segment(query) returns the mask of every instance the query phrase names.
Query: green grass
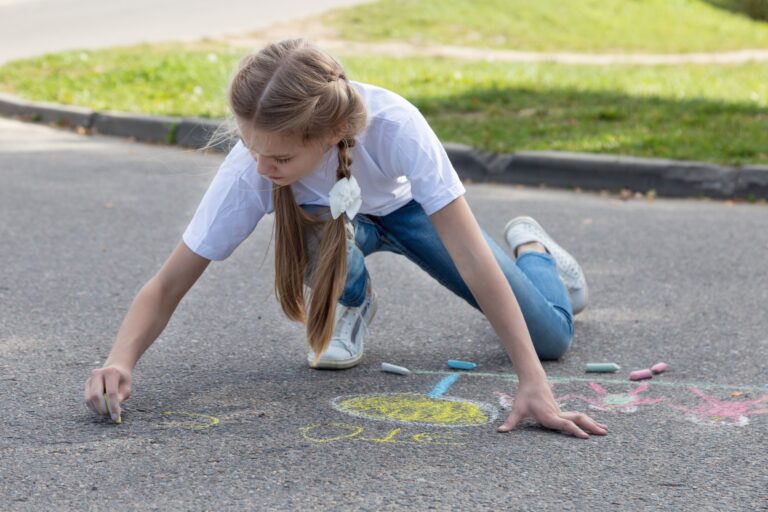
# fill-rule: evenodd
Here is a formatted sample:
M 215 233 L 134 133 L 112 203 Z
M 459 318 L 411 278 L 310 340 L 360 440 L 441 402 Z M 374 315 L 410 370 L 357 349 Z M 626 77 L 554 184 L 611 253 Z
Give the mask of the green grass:
M 171 115 L 200 115 L 206 117 L 217 117 L 223 115 L 227 79 L 234 69 L 242 50 L 236 50 L 224 45 L 207 43 L 193 44 L 147 44 L 94 51 L 85 50 L 48 54 L 37 58 L 18 60 L 0 67 L 0 90 L 17 94 L 28 99 L 78 105 L 100 110 L 111 110 Z
M 323 16 L 323 20 L 338 31 L 342 38 L 359 41 L 405 41 L 421 44 L 443 44 L 534 51 L 621 52 L 678 52 L 715 51 L 768 47 L 768 22 L 753 19 L 738 11 L 747 2 L 732 0 L 553 0 L 381 0 L 376 2 L 333 11 Z
M 502 152 L 536 149 L 580 151 L 711 161 L 729 164 L 768 163 L 768 64 L 752 64 L 726 66 L 572 66 L 557 64 L 518 64 L 458 61 L 432 58 L 397 59 L 388 57 L 339 55 L 351 78 L 383 86 L 401 94 L 421 109 L 441 140 L 466 143 L 483 149 Z M 226 113 L 226 85 L 243 50 L 208 43 L 189 48 L 184 45 L 167 44 L 95 51 L 76 51 L 17 61 L 0 68 L 0 89 L 29 99 L 80 105 L 98 109 L 180 116 L 223 117 Z
M 542 149 L 627 154 L 639 156 L 710 161 L 736 165 L 751 162 L 768 162 L 768 64 L 752 64 L 733 66 L 570 66 L 555 64 L 460 63 L 448 60 L 426 59 L 398 60 L 368 57 L 344 60 L 354 75 L 372 80 L 403 95 L 419 107 L 442 140 L 462 142 L 492 151 L 511 152 L 518 150 Z

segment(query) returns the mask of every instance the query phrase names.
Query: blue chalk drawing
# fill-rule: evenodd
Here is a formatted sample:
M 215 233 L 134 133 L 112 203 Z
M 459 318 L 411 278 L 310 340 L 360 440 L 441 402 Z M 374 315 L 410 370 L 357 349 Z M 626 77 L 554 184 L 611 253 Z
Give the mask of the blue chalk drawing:
M 429 397 L 434 398 L 439 398 L 447 392 L 450 388 L 459 378 L 460 374 L 456 373 L 452 373 L 440 380 L 428 394 Z

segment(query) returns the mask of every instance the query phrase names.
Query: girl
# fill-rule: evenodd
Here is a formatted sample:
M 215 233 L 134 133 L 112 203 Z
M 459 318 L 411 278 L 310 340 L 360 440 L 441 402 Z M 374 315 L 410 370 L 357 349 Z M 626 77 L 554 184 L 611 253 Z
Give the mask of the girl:
M 108 396 L 113 419 L 119 419 L 120 403 L 130 396 L 131 372 L 139 357 L 162 331 L 179 302 L 212 260 L 224 260 L 253 230 L 264 213 L 275 212 L 275 292 L 282 309 L 290 319 L 306 324 L 309 365 L 316 368 L 348 368 L 361 362 L 365 329 L 376 313 L 377 298 L 363 258 L 376 251 L 389 251 L 405 256 L 487 316 L 512 361 L 519 379 L 518 391 L 510 416 L 497 430 L 507 432 L 528 416 L 545 426 L 584 438 L 607 433 L 606 427 L 582 413 L 559 411 L 539 359 L 557 359 L 569 348 L 573 333 L 572 315 L 585 307 L 588 289 L 579 265 L 530 217 L 516 217 L 505 227 L 505 238 L 512 251 L 512 259 L 479 226 L 463 196 L 465 190 L 436 135 L 416 107 L 392 91 L 348 79 L 340 63 L 305 39 L 291 39 L 272 44 L 242 59 L 229 87 L 228 98 L 240 139 L 230 151 L 210 185 L 179 244 L 157 274 L 140 291 L 125 318 L 104 368 L 94 369 L 84 388 L 87 407 L 106 415 L 104 392 Z

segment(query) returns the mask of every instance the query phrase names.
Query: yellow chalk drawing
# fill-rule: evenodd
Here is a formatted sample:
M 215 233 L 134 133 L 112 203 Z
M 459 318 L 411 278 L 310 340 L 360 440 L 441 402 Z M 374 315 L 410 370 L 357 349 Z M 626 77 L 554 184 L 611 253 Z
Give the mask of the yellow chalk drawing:
M 368 419 L 388 421 L 405 424 L 450 427 L 458 427 L 484 425 L 496 418 L 497 412 L 496 408 L 490 405 L 463 399 L 448 397 L 433 398 L 426 395 L 408 393 L 376 394 L 341 397 L 332 400 L 333 408 L 351 415 Z
M 456 445 L 462 445 L 465 443 L 455 442 L 444 442 L 440 440 L 443 439 L 447 440 L 462 433 L 455 431 L 449 431 L 441 434 L 433 433 L 418 433 L 413 435 L 412 439 L 418 443 L 433 444 Z
M 180 424 L 176 425 L 172 423 L 166 424 L 166 426 L 177 426 L 192 430 L 200 430 L 212 427 L 219 424 L 220 422 L 219 418 L 212 416 L 200 413 L 177 411 L 164 411 L 160 414 L 167 415 L 179 415 L 205 418 L 209 420 L 207 423 L 200 423 L 189 425 Z
M 328 423 L 324 424 L 313 424 L 300 429 L 301 434 L 304 439 L 313 443 L 322 444 L 341 441 L 355 442 L 384 443 L 416 444 L 464 445 L 463 443 L 450 440 L 462 433 L 455 431 L 451 431 L 439 434 L 426 432 L 411 434 L 402 434 L 402 428 L 391 429 L 384 437 L 364 437 L 360 435 L 366 430 L 361 426 L 343 423 Z
M 302 428 L 301 431 L 302 437 L 307 440 L 318 443 L 324 443 L 336 441 L 353 438 L 364 431 L 364 427 L 340 423 L 331 423 L 326 425 L 320 424 L 315 424 Z M 335 435 L 328 437 L 314 437 L 310 434 L 316 430 L 325 427 L 331 427 L 342 430 L 351 430 L 351 432 L 339 435 Z

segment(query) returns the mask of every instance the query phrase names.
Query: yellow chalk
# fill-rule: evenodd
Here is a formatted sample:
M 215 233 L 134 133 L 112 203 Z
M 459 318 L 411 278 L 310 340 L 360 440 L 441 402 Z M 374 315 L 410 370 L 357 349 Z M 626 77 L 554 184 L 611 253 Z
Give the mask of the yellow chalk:
M 106 403 L 106 407 L 108 415 L 111 417 L 110 404 L 108 396 L 106 392 L 103 394 Z M 121 424 L 121 418 L 119 414 L 117 418 L 115 421 L 116 424 Z

